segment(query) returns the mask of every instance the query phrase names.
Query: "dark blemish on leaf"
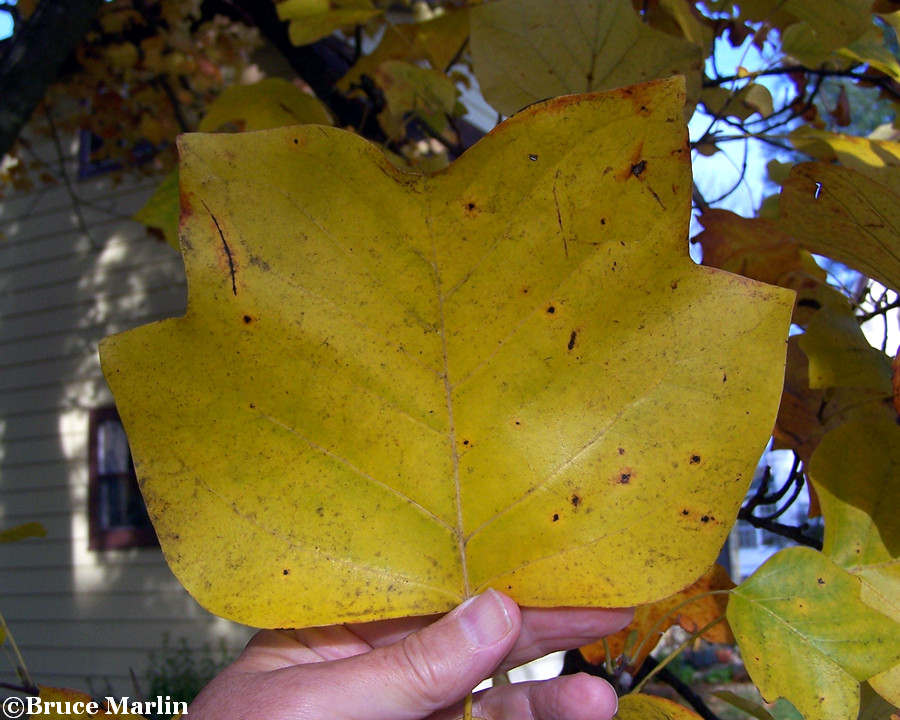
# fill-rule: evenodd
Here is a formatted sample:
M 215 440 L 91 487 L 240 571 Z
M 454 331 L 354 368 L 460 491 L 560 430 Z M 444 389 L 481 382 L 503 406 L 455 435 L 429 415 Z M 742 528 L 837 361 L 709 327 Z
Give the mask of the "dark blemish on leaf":
M 468 446 L 470 443 L 471 442 L 467 439 L 464 439 L 462 443 L 464 446 Z
M 811 308 L 815 310 L 821 309 L 822 306 L 821 303 L 814 299 L 810 298 L 805 298 L 798 301 L 798 307 L 806 307 Z
M 673 281 L 670 283 L 670 287 L 673 291 L 677 289 L 678 287 L 678 281 Z
M 293 141 L 295 145 L 299 145 L 299 140 L 298 138 L 294 138 Z
M 253 317 L 249 315 L 244 315 L 243 318 L 243 322 L 246 324 L 251 324 L 253 321 Z
M 722 383 L 727 382 L 727 373 L 724 373 L 723 371 Z
M 290 574 L 290 573 L 289 569 L 283 569 L 283 575 L 286 576 Z
M 256 407 L 255 403 L 251 403 L 253 402 L 249 403 L 249 408 L 251 409 L 255 409 Z
M 823 578 L 819 577 L 818 579 L 817 577 L 817 582 L 820 586 L 826 584 L 825 580 Z
M 235 276 L 235 266 L 232 254 L 224 235 L 224 234 L 216 218 L 209 209 L 205 202 L 201 201 L 212 219 L 219 234 L 228 262 L 231 277 L 233 294 L 237 296 Z
M 600 223 L 601 225 L 605 225 L 606 224 L 606 220 L 605 218 L 601 218 Z
M 573 330 L 571 333 L 567 346 L 567 348 L 570 352 L 574 348 L 576 341 L 577 335 L 577 331 Z
M 622 472 L 619 477 L 618 484 L 629 484 L 631 477 L 631 472 Z
M 554 179 L 554 184 L 552 189 L 560 233 L 562 237 L 564 249 L 565 257 L 568 258 L 568 252 L 567 241 L 560 210 L 556 187 L 556 182 Z M 556 178 L 559 178 L 559 171 L 557 171 Z
M 529 160 L 531 160 L 533 162 L 538 160 L 538 155 L 536 154 L 529 154 Z
M 547 313 L 550 314 L 554 314 L 556 310 L 555 306 L 552 305 L 547 308 Z
M 702 523 L 707 523 L 710 521 L 710 517 L 706 515 L 703 515 L 700 519 Z
M 315 511 L 317 516 L 319 517 L 323 517 L 324 515 L 324 511 L 323 507 L 319 506 L 321 507 L 317 507 Z
M 691 456 L 690 460 L 690 464 L 695 465 L 700 463 L 701 462 L 701 458 L 699 455 L 695 454 Z
M 645 160 L 641 160 L 641 161 L 631 166 L 631 174 L 636 177 L 640 177 L 645 170 L 647 164 Z
M 684 516 L 686 516 L 690 514 L 688 509 L 682 509 L 681 514 Z
M 558 513 L 554 513 L 552 517 L 552 522 L 557 522 L 559 519 L 559 515 Z
M 525 287 L 522 289 L 522 293 L 524 294 L 528 294 L 530 288 L 529 287 Z
M 570 503 L 571 503 L 573 507 L 577 508 L 581 502 L 581 498 L 577 494 L 573 494 L 570 499 Z
M 623 447 L 619 447 L 618 449 L 618 453 L 619 455 L 623 455 L 625 454 L 625 450 Z

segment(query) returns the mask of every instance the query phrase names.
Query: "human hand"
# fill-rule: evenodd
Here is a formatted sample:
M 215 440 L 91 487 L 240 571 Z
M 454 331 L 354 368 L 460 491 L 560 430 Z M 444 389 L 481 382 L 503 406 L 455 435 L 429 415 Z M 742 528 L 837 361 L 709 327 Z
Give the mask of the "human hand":
M 555 651 L 582 646 L 623 628 L 631 620 L 631 610 L 519 608 L 509 597 L 489 589 L 441 618 L 412 618 L 288 631 L 262 631 L 253 638 L 239 658 L 212 681 L 189 707 L 189 720 L 320 720 L 452 720 L 463 715 L 463 698 L 484 679 Z M 499 686 L 475 695 L 473 716 L 492 720 L 607 720 L 615 714 L 617 702 L 614 690 L 602 679 L 581 674 L 541 681 Z

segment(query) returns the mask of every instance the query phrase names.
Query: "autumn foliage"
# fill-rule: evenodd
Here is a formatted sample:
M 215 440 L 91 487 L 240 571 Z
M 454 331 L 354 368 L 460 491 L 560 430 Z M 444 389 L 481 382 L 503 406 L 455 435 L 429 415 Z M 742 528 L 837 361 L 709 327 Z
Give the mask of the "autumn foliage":
M 177 212 L 191 298 L 188 314 L 107 340 L 102 358 L 142 471 L 143 488 L 171 567 L 212 612 L 265 627 L 443 611 L 490 584 L 529 604 L 640 604 L 631 627 L 582 653 L 625 691 L 664 631 L 674 625 L 712 642 L 737 642 L 750 677 L 768 702 L 784 696 L 809 720 L 889 716 L 900 703 L 900 431 L 897 413 L 896 311 L 900 289 L 900 146 L 892 120 L 900 98 L 897 3 L 871 0 L 609 0 L 380 3 L 363 0 L 208 3 L 114 1 L 103 6 L 70 71 L 47 95 L 45 118 L 65 96 L 87 101 L 95 111 L 83 121 L 115 158 L 148 143 L 158 151 L 147 169 L 170 173 L 138 218 L 178 245 Z M 737 215 L 732 191 L 707 198 L 704 164 L 737 145 L 777 147 L 783 162 L 770 162 L 770 197 Z M 736 517 L 794 542 L 737 586 L 711 563 Z M 620 717 L 697 717 L 644 694 L 643 683 L 621 703 Z M 824 524 L 824 539 L 778 518 L 803 489 Z M 745 494 L 768 439 L 795 459 L 785 478 L 766 471 Z M 297 75 L 267 78 L 251 54 L 260 47 L 278 48 Z M 465 112 L 473 103 L 506 120 L 481 140 Z M 19 146 L 4 165 L 7 180 L 22 187 L 35 181 Z M 688 258 L 691 210 L 697 222 L 691 242 L 702 266 Z M 175 171 L 174 135 L 197 129 L 180 140 L 181 168 Z M 234 591 L 240 585 L 263 589 L 250 599 Z M 869 107 L 884 115 L 862 127 Z

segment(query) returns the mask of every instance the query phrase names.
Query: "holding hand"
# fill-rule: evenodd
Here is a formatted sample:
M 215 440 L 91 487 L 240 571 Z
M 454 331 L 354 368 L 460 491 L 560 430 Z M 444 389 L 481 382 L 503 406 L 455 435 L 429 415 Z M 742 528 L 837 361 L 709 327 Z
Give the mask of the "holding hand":
M 624 627 L 631 619 L 631 610 L 574 609 L 521 609 L 507 596 L 491 590 L 470 599 L 442 618 L 412 618 L 288 631 L 260 631 L 238 659 L 207 686 L 189 708 L 189 720 L 327 720 L 451 720 L 462 716 L 463 698 L 482 680 L 552 652 L 585 645 Z M 582 674 L 542 681 L 499 686 L 475 695 L 473 715 L 488 720 L 608 720 L 616 712 L 617 702 L 613 689 L 602 679 Z

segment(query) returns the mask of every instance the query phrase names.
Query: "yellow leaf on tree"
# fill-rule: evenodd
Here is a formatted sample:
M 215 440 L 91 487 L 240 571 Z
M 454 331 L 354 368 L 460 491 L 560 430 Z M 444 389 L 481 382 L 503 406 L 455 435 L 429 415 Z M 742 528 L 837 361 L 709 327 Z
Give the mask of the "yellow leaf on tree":
M 562 4 L 536 0 L 497 0 L 472 7 L 471 44 L 475 73 L 484 96 L 493 107 L 506 116 L 529 104 L 559 95 L 610 89 L 681 73 L 687 78 L 688 98 L 692 108 L 699 97 L 704 54 L 698 46 L 644 25 L 636 15 L 629 0 L 576 0 Z
M 850 422 L 827 434 L 812 457 L 808 474 L 815 485 L 825 521 L 824 551 L 834 562 L 845 568 L 881 563 L 900 557 L 900 523 L 897 518 L 897 509 L 900 505 L 900 427 L 891 422 Z
M 812 252 L 825 255 L 858 270 L 895 290 L 900 290 L 900 197 L 888 187 L 863 174 L 850 169 L 820 162 L 798 164 L 793 168 L 780 197 L 780 228 L 795 237 Z
M 371 19 L 380 15 L 382 11 L 374 7 L 371 0 L 282 0 L 276 3 L 276 10 L 280 19 L 289 22 L 288 31 L 290 41 L 297 46 L 309 44 L 343 28 L 365 23 Z
M 808 126 L 804 126 L 790 133 L 790 140 L 795 149 L 821 161 L 828 162 L 838 162 L 845 167 L 859 172 L 896 191 L 900 188 L 892 179 L 900 176 L 900 143 L 893 141 L 872 139 L 814 129 Z
M 371 144 L 339 129 L 307 126 L 233 135 L 186 135 L 181 140 L 183 213 L 181 235 L 189 289 L 188 314 L 104 340 L 101 359 L 128 431 L 142 488 L 168 561 L 188 590 L 212 612 L 256 626 L 291 627 L 445 611 L 471 595 L 494 586 L 526 605 L 626 605 L 655 601 L 693 583 L 712 563 L 737 513 L 777 409 L 792 293 L 693 264 L 687 251 L 691 182 L 681 82 L 674 79 L 597 95 L 559 98 L 527 109 L 488 135 L 446 170 L 429 176 L 401 173 Z
M 330 113 L 321 101 L 285 79 L 272 77 L 247 85 L 232 85 L 210 104 L 199 126 L 200 132 L 215 132 L 227 123 L 237 124 L 242 131 L 253 131 L 298 124 L 334 125 Z
M 727 614 L 749 674 L 767 702 L 782 696 L 790 701 L 807 720 L 856 720 L 859 706 L 860 683 L 900 662 L 900 624 L 870 607 L 861 598 L 862 584 L 858 578 L 839 567 L 821 553 L 810 548 L 794 547 L 777 553 L 731 594 Z
M 892 395 L 892 381 L 891 360 L 882 352 L 870 345 L 860 327 L 852 308 L 844 295 L 834 290 L 829 289 L 830 298 L 812 316 L 807 325 L 807 332 L 797 341 L 809 360 L 809 388 L 849 387 L 865 388 L 877 391 L 888 397 Z
M 619 699 L 619 707 L 615 719 L 620 720 L 697 720 L 701 717 L 688 708 L 680 704 L 666 698 L 642 694 L 629 694 Z
M 677 624 L 690 633 L 696 632 L 718 618 L 724 616 L 727 604 L 727 594 L 708 594 L 712 592 L 730 590 L 734 585 L 724 568 L 716 563 L 694 584 L 670 597 L 655 603 L 636 607 L 633 620 L 626 628 L 600 642 L 581 648 L 581 652 L 587 661 L 593 664 L 602 664 L 606 659 L 606 647 L 614 659 L 623 654 L 631 634 L 636 632 L 635 652 L 629 656 L 628 668 L 640 668 L 646 658 L 655 648 L 663 633 L 669 628 Z M 734 638 L 724 619 L 701 635 L 707 641 L 717 643 L 734 643 Z M 646 638 L 651 631 L 657 635 L 653 638 Z
M 377 46 L 372 52 L 362 55 L 348 72 L 337 83 L 338 88 L 348 93 L 355 84 L 360 83 L 363 75 L 374 77 L 381 63 L 391 60 L 402 60 L 408 62 L 427 60 L 431 68 L 443 72 L 448 70 L 448 66 L 459 54 L 468 39 L 469 29 L 469 16 L 467 7 L 448 11 L 429 21 L 387 26 Z

